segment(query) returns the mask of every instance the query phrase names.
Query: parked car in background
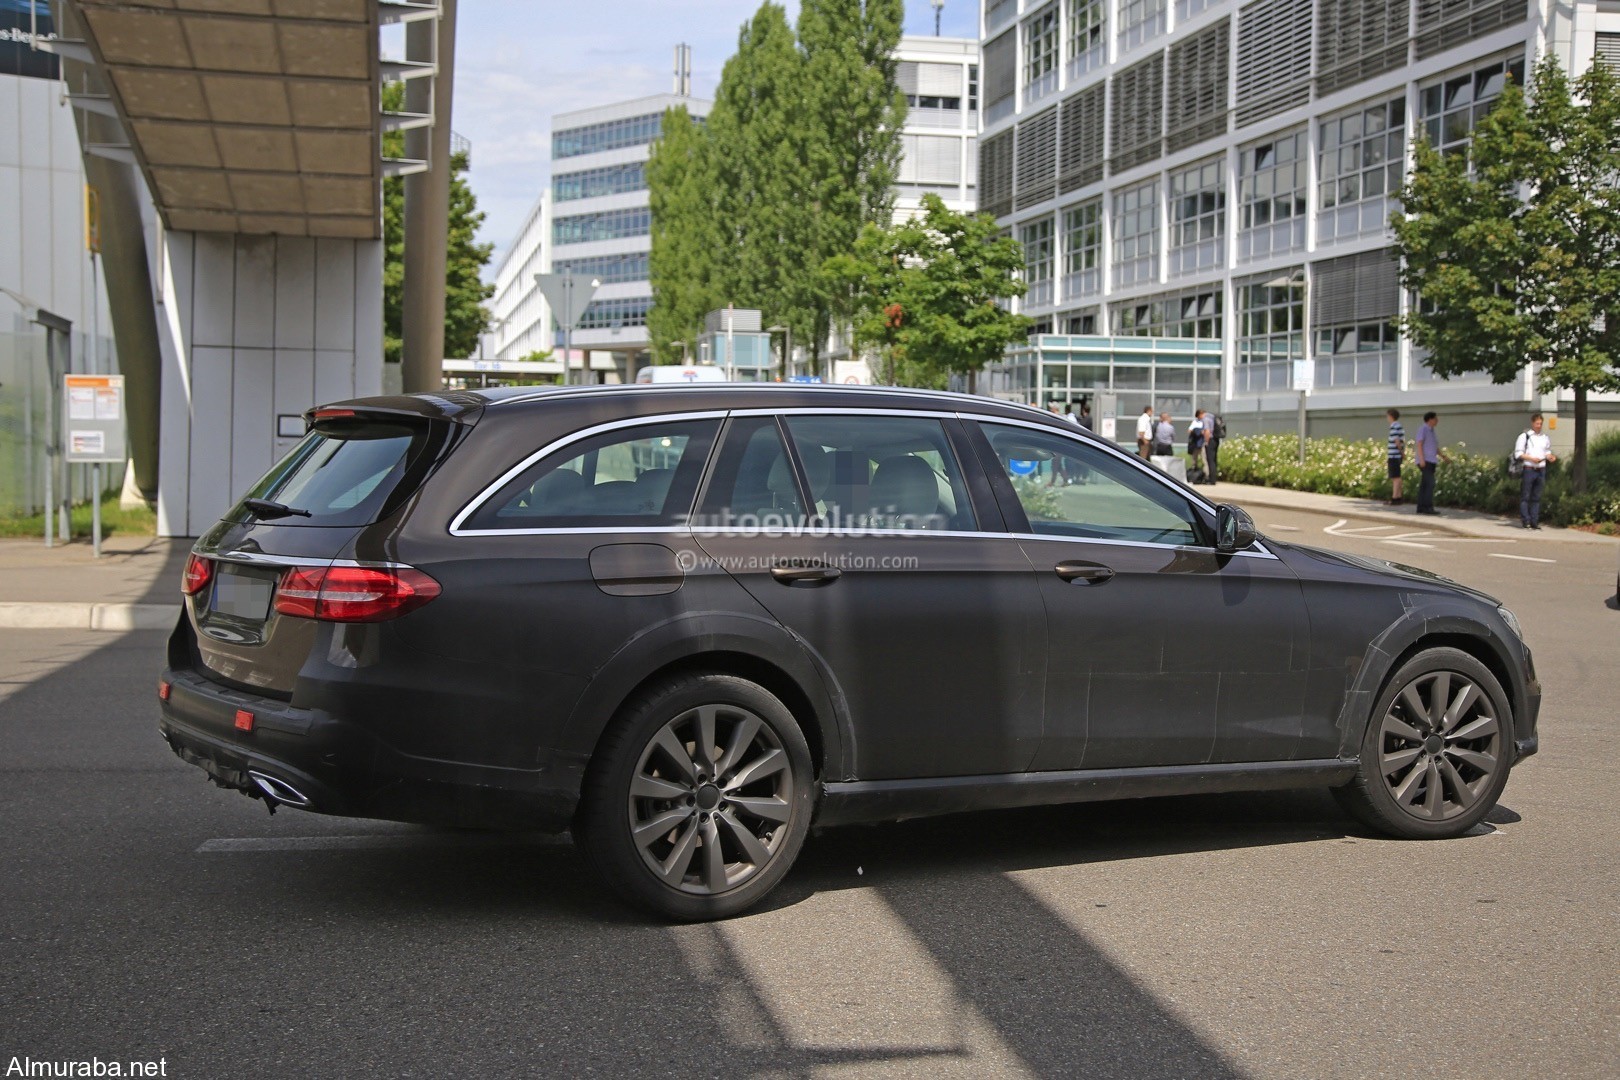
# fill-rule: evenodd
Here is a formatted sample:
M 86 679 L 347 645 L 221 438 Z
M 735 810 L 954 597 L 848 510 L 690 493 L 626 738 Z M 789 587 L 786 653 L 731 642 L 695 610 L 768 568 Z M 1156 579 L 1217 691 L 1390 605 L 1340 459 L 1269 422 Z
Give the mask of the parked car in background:
M 312 410 L 308 435 L 196 544 L 184 576 L 184 605 L 160 680 L 161 732 L 175 752 L 220 783 L 268 802 L 329 814 L 571 832 L 614 893 L 671 919 L 722 918 L 753 906 L 787 874 L 811 827 L 1033 804 L 1242 789 L 1326 786 L 1362 821 L 1396 837 L 1453 838 L 1477 824 L 1496 802 L 1515 762 L 1536 751 L 1540 685 L 1513 615 L 1490 598 L 1429 573 L 1260 537 L 1244 511 L 1220 505 L 1065 419 L 982 398 L 911 391 L 759 384 L 508 390 L 362 399 Z M 1037 479 L 1055 471 L 1088 482 L 1054 487 Z

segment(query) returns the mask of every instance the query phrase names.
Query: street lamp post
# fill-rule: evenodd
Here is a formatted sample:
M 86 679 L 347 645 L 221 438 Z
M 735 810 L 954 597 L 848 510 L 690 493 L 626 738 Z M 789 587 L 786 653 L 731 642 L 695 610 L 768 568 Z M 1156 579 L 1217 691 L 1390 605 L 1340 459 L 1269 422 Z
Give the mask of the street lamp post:
M 767 333 L 784 333 L 784 344 L 782 356 L 782 377 L 785 382 L 791 375 L 790 367 L 791 359 L 791 328 L 783 325 L 774 325 L 767 328 Z
M 931 4 L 934 12 L 935 22 L 935 36 L 939 37 L 941 33 L 941 17 L 944 4 L 944 0 L 931 0 Z

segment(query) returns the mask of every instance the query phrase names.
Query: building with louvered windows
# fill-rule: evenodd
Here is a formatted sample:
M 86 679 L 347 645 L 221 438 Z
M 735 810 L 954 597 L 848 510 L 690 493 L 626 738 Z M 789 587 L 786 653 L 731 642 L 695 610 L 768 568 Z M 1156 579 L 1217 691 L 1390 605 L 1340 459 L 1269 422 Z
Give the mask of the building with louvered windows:
M 977 171 L 976 142 L 979 114 L 979 46 L 976 40 L 961 38 L 903 36 L 896 52 L 898 85 L 907 102 L 895 205 L 896 220 L 904 220 L 917 211 L 925 194 L 937 194 L 952 211 L 974 210 Z
M 1233 433 L 1291 428 L 1297 412 L 1296 361 L 1312 361 L 1311 432 L 1361 437 L 1379 433 L 1386 407 L 1442 412 L 1448 440 L 1504 448 L 1531 408 L 1556 414 L 1558 401 L 1535 392 L 1532 372 L 1503 387 L 1481 375 L 1442 381 L 1394 327 L 1410 300 L 1400 287 L 1387 224 L 1419 130 L 1440 146 L 1461 144 L 1504 86 L 1550 52 L 1577 73 L 1598 57 L 1620 63 L 1620 8 L 1601 0 L 1251 0 L 984 0 L 981 16 L 983 94 L 977 192 L 979 204 L 1025 244 L 1027 292 L 1020 309 L 1037 321 L 1036 336 L 991 369 L 979 388 L 1033 403 L 1066 405 L 1111 389 L 1126 419 L 1150 402 L 1183 420 L 1200 407 L 1223 412 Z M 1594 414 L 1620 418 L 1620 400 L 1594 404 Z

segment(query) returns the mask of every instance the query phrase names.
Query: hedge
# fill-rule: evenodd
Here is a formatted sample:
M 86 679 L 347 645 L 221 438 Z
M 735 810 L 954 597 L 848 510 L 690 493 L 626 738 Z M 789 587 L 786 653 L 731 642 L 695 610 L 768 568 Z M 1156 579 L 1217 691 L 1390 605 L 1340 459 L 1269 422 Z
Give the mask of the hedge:
M 1386 443 L 1382 440 L 1307 439 L 1305 464 L 1299 462 L 1297 435 L 1275 434 L 1227 438 L 1220 446 L 1220 478 L 1225 481 L 1362 498 L 1389 499 L 1392 490 L 1387 475 Z M 1611 431 L 1589 444 L 1587 494 L 1574 495 L 1564 460 L 1550 465 L 1541 517 L 1551 524 L 1620 528 L 1620 431 Z M 1508 457 L 1472 453 L 1461 443 L 1445 448 L 1450 460 L 1436 469 L 1436 504 L 1516 516 L 1519 500 L 1519 481 L 1507 475 Z M 1403 474 L 1406 497 L 1414 496 L 1421 476 L 1409 455 Z

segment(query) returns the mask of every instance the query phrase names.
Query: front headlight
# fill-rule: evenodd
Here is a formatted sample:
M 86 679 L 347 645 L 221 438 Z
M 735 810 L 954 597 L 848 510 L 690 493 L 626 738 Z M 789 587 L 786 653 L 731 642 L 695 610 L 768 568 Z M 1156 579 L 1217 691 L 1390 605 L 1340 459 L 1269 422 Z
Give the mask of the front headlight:
M 1522 641 L 1523 639 L 1523 633 L 1519 621 L 1511 610 L 1504 606 L 1498 606 L 1498 613 L 1507 624 L 1517 638 Z

